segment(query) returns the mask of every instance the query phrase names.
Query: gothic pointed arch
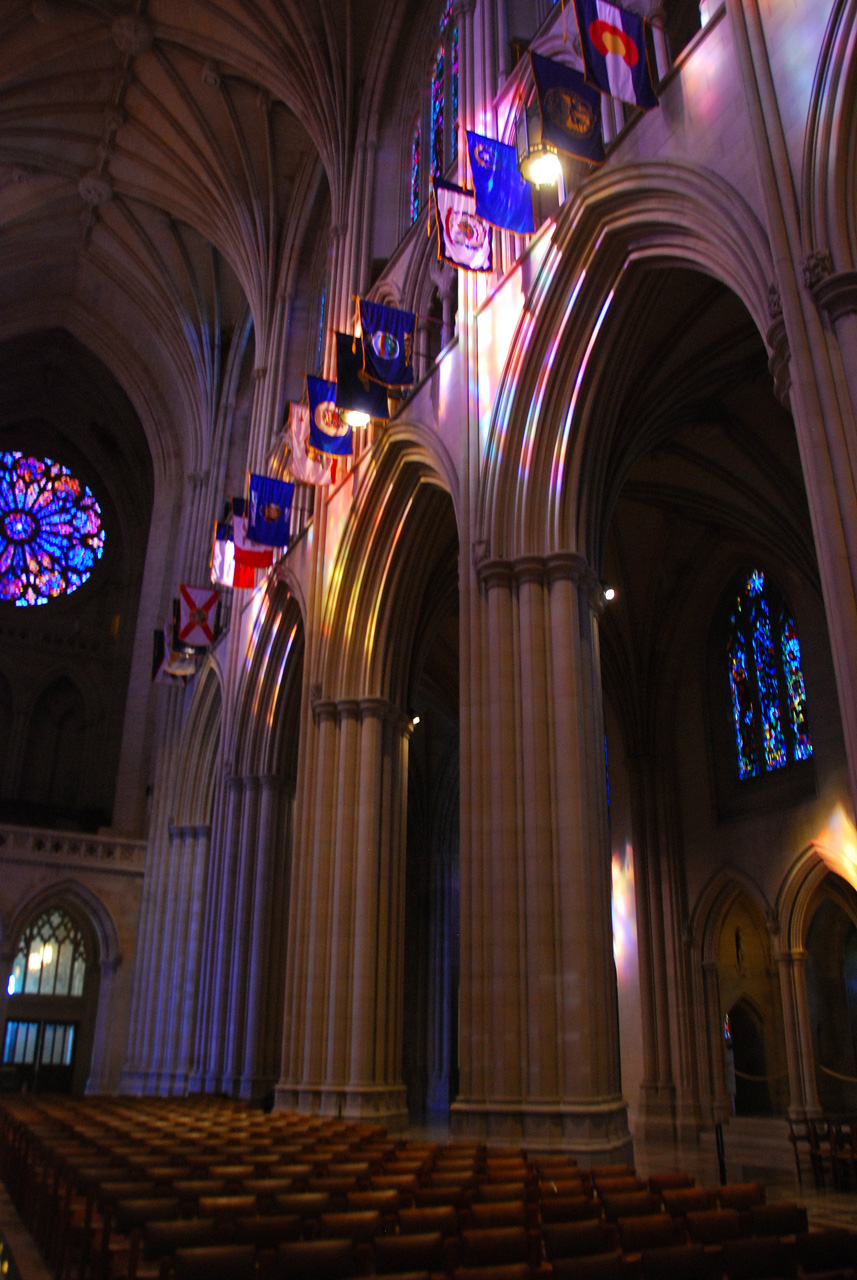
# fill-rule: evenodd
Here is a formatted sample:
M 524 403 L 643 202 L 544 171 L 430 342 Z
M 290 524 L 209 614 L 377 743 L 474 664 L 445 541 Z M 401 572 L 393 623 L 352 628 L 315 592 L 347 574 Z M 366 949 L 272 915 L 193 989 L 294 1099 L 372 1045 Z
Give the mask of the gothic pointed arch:
M 593 504 L 602 500 L 605 457 L 612 444 L 611 429 L 605 431 L 605 417 L 615 424 L 616 406 L 628 390 L 625 367 L 615 344 L 618 332 L 639 331 L 646 313 L 646 268 L 685 266 L 723 283 L 743 301 L 758 331 L 765 336 L 771 328 L 767 297 L 773 268 L 767 239 L 758 218 L 737 192 L 720 178 L 687 165 L 619 167 L 593 177 L 562 207 L 554 236 L 531 286 L 494 406 L 487 444 L 487 472 L 478 521 L 492 558 L 576 548 L 597 564 L 604 524 L 603 515 Z

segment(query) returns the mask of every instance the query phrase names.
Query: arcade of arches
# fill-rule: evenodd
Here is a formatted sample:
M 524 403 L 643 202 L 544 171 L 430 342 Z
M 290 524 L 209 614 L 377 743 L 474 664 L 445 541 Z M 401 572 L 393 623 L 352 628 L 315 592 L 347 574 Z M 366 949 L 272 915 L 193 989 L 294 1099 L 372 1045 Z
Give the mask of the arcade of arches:
M 510 142 L 534 88 L 526 48 L 579 65 L 547 0 L 0 0 L 0 937 L 3 955 L 3 1086 L 178 1095 L 209 1090 L 299 1110 L 386 1122 L 448 1121 L 451 1132 L 576 1152 L 583 1162 L 630 1154 L 634 1136 L 688 1138 L 733 1114 L 804 1117 L 857 1107 L 857 192 L 852 188 L 857 0 L 632 2 L 649 16 L 660 108 L 647 113 L 604 99 L 606 164 L 594 170 L 563 156 L 563 182 L 537 197 L 533 238 L 494 231 L 494 270 L 484 276 L 438 262 L 425 233 L 430 175 L 469 183 L 465 127 Z M 333 331 L 352 330 L 355 294 L 417 312 L 416 381 L 389 420 L 355 431 L 355 452 L 328 486 L 296 485 L 291 546 L 253 590 L 223 590 L 216 643 L 173 685 L 152 682 L 151 650 L 181 584 L 208 582 L 211 531 L 249 471 L 283 471 L 282 430 L 306 372 L 333 375 Z M 72 590 L 15 551 L 45 602 L 29 604 L 10 569 L 12 551 L 38 534 L 38 520 L 13 511 L 12 455 L 58 462 L 94 497 L 102 542 Z

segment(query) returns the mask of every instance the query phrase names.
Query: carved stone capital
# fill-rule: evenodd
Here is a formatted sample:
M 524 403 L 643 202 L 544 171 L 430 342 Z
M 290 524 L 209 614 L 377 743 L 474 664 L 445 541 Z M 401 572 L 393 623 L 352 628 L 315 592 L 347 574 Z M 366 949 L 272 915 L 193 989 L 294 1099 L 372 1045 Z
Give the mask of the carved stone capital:
M 357 720 L 360 716 L 360 702 L 356 699 L 341 699 L 336 702 L 336 709 L 337 719 L 340 724 L 345 720 L 350 719 Z
M 812 291 L 825 279 L 834 273 L 831 255 L 828 250 L 816 250 L 809 253 L 804 259 L 802 266 L 804 284 L 806 288 Z
M 822 278 L 812 288 L 813 296 L 819 309 L 827 314 L 834 324 L 845 315 L 857 313 L 857 271 L 849 271 L 835 272 Z
M 771 282 L 769 286 L 768 297 L 768 310 L 770 319 L 773 321 L 782 316 L 782 304 L 779 286 L 777 282 Z
M 535 555 L 518 556 L 513 562 L 512 567 L 515 581 L 518 586 L 534 583 L 541 585 L 545 582 L 546 563 L 543 557 Z
M 319 725 L 324 721 L 336 721 L 337 705 L 334 701 L 318 699 L 312 702 L 312 712 L 315 724 Z
M 545 560 L 548 584 L 568 579 L 577 585 L 581 580 L 581 576 L 589 571 L 589 565 L 584 556 L 579 553 L 562 551 L 549 554 Z
M 362 720 L 373 718 L 383 721 L 401 713 L 387 699 L 380 697 L 364 697 L 359 700 L 359 709 Z
M 768 329 L 766 340 L 770 351 L 768 363 L 769 370 L 773 378 L 775 394 L 785 407 L 789 407 L 790 371 L 790 351 L 784 322 L 781 314 Z
M 477 575 L 480 585 L 487 591 L 503 587 L 510 589 L 512 580 L 512 566 L 509 561 L 501 559 L 486 559 L 477 566 Z

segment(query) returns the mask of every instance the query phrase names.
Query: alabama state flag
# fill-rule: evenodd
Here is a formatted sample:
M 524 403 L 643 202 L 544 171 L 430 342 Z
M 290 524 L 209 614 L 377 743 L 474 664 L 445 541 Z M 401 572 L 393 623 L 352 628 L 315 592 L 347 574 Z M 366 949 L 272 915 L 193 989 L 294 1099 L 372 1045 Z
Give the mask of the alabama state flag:
M 659 106 L 648 67 L 644 21 L 641 17 L 605 0 L 574 0 L 574 5 L 587 81 L 604 93 L 644 109 Z

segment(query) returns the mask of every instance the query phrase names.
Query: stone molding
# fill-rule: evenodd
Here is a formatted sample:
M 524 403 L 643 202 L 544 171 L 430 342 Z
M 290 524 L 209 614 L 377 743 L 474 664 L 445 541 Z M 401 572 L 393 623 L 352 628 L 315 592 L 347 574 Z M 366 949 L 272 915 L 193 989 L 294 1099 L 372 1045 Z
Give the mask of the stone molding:
M 780 402 L 787 408 L 789 407 L 790 375 L 790 350 L 784 321 L 781 312 L 774 320 L 766 334 L 766 341 L 770 351 L 768 362 L 768 367 L 774 382 L 774 391 Z
M 148 843 L 139 840 L 23 827 L 3 824 L 0 827 L 0 862 L 20 862 L 50 867 L 57 870 L 75 871 L 85 868 L 117 874 L 143 876 Z
M 486 559 L 477 566 L 477 578 L 481 587 L 488 591 L 498 588 L 511 589 L 513 582 L 517 589 L 523 584 L 534 583 L 549 587 L 560 581 L 570 581 L 584 593 L 593 611 L 600 615 L 605 604 L 600 579 L 584 557 L 580 553 L 561 551 L 542 556 L 533 554 L 519 556 L 512 560 Z
M 810 288 L 818 308 L 835 323 L 845 315 L 857 313 L 857 271 L 841 271 L 821 277 Z

